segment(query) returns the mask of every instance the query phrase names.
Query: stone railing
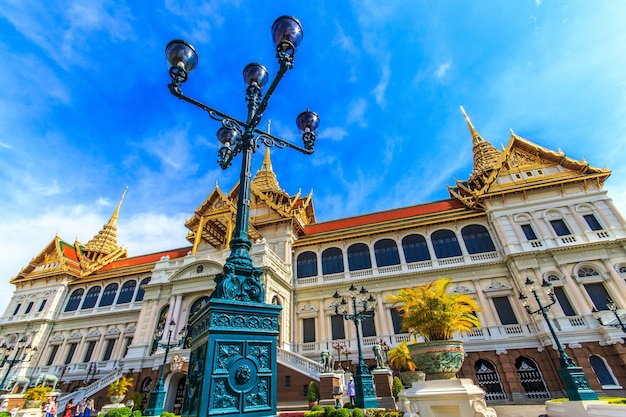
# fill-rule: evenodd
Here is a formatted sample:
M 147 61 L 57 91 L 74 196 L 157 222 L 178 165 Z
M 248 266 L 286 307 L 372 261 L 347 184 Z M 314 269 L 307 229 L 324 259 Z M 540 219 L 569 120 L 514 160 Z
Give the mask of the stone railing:
M 323 366 L 319 363 L 298 354 L 279 348 L 277 348 L 277 359 L 278 363 L 296 370 L 319 382 L 319 378 L 318 374 L 323 371 Z
M 62 396 L 58 398 L 58 409 L 60 413 L 66 408 L 67 404 L 71 399 L 75 405 L 83 398 L 92 396 L 118 379 L 123 375 L 123 366 L 119 367 L 107 375 L 100 379 L 85 387 L 80 388 L 76 391 Z

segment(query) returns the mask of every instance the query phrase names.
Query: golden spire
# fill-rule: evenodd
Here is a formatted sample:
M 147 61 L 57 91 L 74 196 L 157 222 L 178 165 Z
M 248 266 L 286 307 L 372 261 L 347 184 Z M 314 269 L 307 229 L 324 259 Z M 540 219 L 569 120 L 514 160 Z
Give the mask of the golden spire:
M 266 146 L 266 149 L 264 157 L 263 162 L 260 168 L 257 172 L 253 180 L 252 184 L 257 187 L 261 191 L 276 191 L 283 192 L 280 188 L 275 174 L 273 171 L 271 162 L 270 157 L 270 148 Z
M 470 178 L 479 176 L 490 170 L 496 168 L 496 165 L 500 152 L 492 145 L 488 141 L 484 140 L 474 127 L 462 106 L 459 106 L 462 112 L 468 125 L 472 137 L 474 158 L 474 168 Z
M 107 224 L 105 224 L 98 234 L 87 243 L 83 248 L 83 252 L 86 257 L 92 261 L 95 261 L 110 254 L 119 249 L 117 242 L 117 221 L 120 209 L 128 187 L 126 187 L 120 200 L 113 214 Z
M 472 138 L 473 144 L 475 145 L 480 142 L 484 141 L 484 140 L 480 135 L 471 122 L 462 105 L 460 108 L 468 125 Z

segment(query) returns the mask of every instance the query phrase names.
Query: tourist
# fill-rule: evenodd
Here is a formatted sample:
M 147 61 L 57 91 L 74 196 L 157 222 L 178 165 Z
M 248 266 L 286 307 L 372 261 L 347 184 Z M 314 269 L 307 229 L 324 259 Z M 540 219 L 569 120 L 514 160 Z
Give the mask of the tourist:
M 353 405 L 355 404 L 355 400 L 356 394 L 355 389 L 355 385 L 352 377 L 351 376 L 347 386 L 348 394 L 350 396 L 350 400 Z
M 75 406 L 72 399 L 70 399 L 67 404 L 64 412 L 63 417 L 73 417 L 74 414 Z

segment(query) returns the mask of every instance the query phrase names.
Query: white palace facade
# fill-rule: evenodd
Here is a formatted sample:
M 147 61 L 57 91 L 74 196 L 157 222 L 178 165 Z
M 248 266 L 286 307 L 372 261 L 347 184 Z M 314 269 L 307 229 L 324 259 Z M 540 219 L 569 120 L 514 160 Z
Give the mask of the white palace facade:
M 466 358 L 459 377 L 471 378 L 485 389 L 488 401 L 518 403 L 564 396 L 564 387 L 558 375 L 558 352 L 546 322 L 540 314 L 528 314 L 519 298 L 525 293 L 533 310 L 537 308 L 526 279 L 534 281 L 544 304 L 551 303 L 540 284 L 549 282 L 557 300 L 547 314 L 566 352 L 584 371 L 592 388 L 602 395 L 624 395 L 626 382 L 625 320 L 619 307 L 626 307 L 626 230 L 624 220 L 602 186 L 611 171 L 542 147 L 511 132 L 507 146 L 499 150 L 483 139 L 467 118 L 473 143 L 474 167 L 469 178 L 449 187 L 450 199 L 324 222 L 316 222 L 312 195 L 291 195 L 280 188 L 267 151 L 262 166 L 253 179 L 249 235 L 253 243 L 251 255 L 256 266 L 262 268 L 266 302 L 281 305 L 278 363 L 279 401 L 304 401 L 307 381 L 318 380 L 320 354 L 341 341 L 351 352 L 334 356 L 346 368 L 356 361 L 357 344 L 354 324 L 335 315 L 333 293 L 346 294 L 351 284 L 366 288 L 375 297 L 376 316 L 362 324 L 362 342 L 366 359 L 373 365 L 372 345 L 381 338 L 391 347 L 410 337 L 401 331 L 399 314 L 386 300 L 402 288 L 419 285 L 443 277 L 451 277 L 453 291 L 471 294 L 484 311 L 476 313 L 483 326 L 460 338 L 465 342 Z M 179 414 L 190 351 L 187 341 L 169 351 L 168 358 L 158 342 L 167 340 L 167 329 L 158 341 L 155 333 L 160 324 L 175 322 L 174 339 L 207 300 L 214 287 L 213 277 L 222 270 L 234 226 L 238 186 L 227 193 L 216 187 L 185 223 L 189 246 L 130 258 L 116 238 L 121 201 L 108 223 L 88 243 L 69 242 L 56 235 L 11 281 L 15 288 L 10 303 L 0 319 L 0 353 L 5 360 L 0 375 L 14 393 L 44 375 L 55 375 L 64 393 L 88 386 L 99 407 L 106 402 L 105 385 L 122 373 L 134 378 L 132 393 L 141 392 L 146 402 L 165 362 L 166 410 Z M 617 308 L 609 309 L 609 297 Z

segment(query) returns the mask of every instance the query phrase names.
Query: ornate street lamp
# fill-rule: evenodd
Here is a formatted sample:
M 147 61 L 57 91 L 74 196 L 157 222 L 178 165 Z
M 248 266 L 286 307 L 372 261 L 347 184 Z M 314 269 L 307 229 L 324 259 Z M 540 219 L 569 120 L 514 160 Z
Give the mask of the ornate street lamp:
M 621 328 L 622 331 L 626 333 L 626 324 L 622 322 L 621 318 L 618 312 L 619 306 L 614 302 L 610 296 L 607 297 L 607 301 L 606 305 L 608 308 L 614 315 L 618 323 L 605 323 L 602 321 L 601 314 L 594 306 L 592 312 L 593 315 L 598 321 L 602 326 L 608 326 L 617 328 Z
M 528 297 L 521 293 L 519 297 L 529 315 L 537 314 L 541 314 L 545 320 L 557 346 L 559 357 L 560 367 L 558 370 L 561 378 L 565 386 L 567 396 L 570 401 L 591 400 L 597 400 L 598 396 L 590 387 L 588 381 L 583 372 L 582 368 L 578 366 L 572 358 L 567 355 L 557 336 L 546 312 L 558 301 L 553 291 L 547 290 L 547 294 L 550 300 L 550 304 L 543 305 L 534 287 L 535 282 L 527 277 L 525 283 L 530 289 L 537 303 L 539 308 L 533 311 L 528 303 Z M 543 278 L 541 287 L 546 288 L 550 288 L 551 284 Z
M 374 388 L 373 377 L 363 358 L 359 326 L 363 320 L 374 317 L 375 313 L 374 309 L 371 305 L 375 300 L 371 294 L 366 299 L 367 290 L 363 286 L 359 292 L 353 283 L 349 289 L 353 313 L 351 314 L 346 311 L 345 307 L 349 302 L 336 291 L 333 297 L 336 301 L 332 305 L 335 309 L 335 313 L 342 316 L 344 320 L 352 321 L 355 325 L 358 351 L 358 364 L 356 368 L 355 379 L 355 406 L 361 408 L 378 408 L 377 399 Z M 358 305 L 361 305 L 361 311 L 358 310 Z M 342 311 L 338 311 L 340 306 L 342 306 Z
M 151 392 L 147 408 L 144 412 L 145 415 L 152 416 L 160 416 L 163 411 L 163 407 L 166 394 L 164 383 L 165 369 L 170 348 L 179 346 L 184 343 L 186 335 L 186 328 L 181 329 L 178 340 L 172 342 L 171 340 L 176 324 L 172 319 L 168 325 L 168 337 L 166 343 L 158 343 L 158 347 L 165 348 L 164 356 L 159 379 L 152 392 Z M 162 325 L 156 329 L 155 335 L 160 339 L 165 331 Z
M 14 346 L 9 347 L 5 344 L 1 347 L 8 351 L 15 350 L 15 353 L 12 359 L 8 359 L 6 356 L 2 361 L 0 367 L 4 367 L 8 363 L 9 366 L 0 383 L 0 389 L 5 390 L 5 384 L 8 377 L 14 365 L 23 362 L 27 362 L 31 360 L 27 357 L 30 350 L 35 351 L 38 349 L 30 345 L 24 346 L 26 342 L 26 336 L 22 336 L 16 343 Z M 24 351 L 23 355 L 18 359 L 18 356 Z
M 208 304 L 191 319 L 191 353 L 185 400 L 182 414 L 186 416 L 224 415 L 228 414 L 268 416 L 276 414 L 276 400 L 277 394 L 276 343 L 280 306 L 265 303 L 263 287 L 260 280 L 263 270 L 254 266 L 249 253 L 251 242 L 248 236 L 251 192 L 251 157 L 260 144 L 294 149 L 306 154 L 313 153 L 319 118 L 317 114 L 308 110 L 300 114 L 295 121 L 302 134 L 303 147 L 292 144 L 257 128 L 272 94 L 287 71 L 292 69 L 296 50 L 303 39 L 303 31 L 300 22 L 293 17 L 281 16 L 272 24 L 272 35 L 279 67 L 278 72 L 263 95 L 263 89 L 268 83 L 268 70 L 258 63 L 251 63 L 244 68 L 243 77 L 246 84 L 247 117 L 245 121 L 236 119 L 183 94 L 181 87 L 198 64 L 198 56 L 193 46 L 181 39 L 168 42 L 165 53 L 170 66 L 169 72 L 172 82 L 167 86 L 173 95 L 206 111 L 211 118 L 222 123 L 216 134 L 221 146 L 218 152 L 218 163 L 222 169 L 229 168 L 235 155 L 242 154 L 242 159 L 234 234 L 230 244 L 231 251 L 220 274 L 215 277 L 216 286 Z
M 98 370 L 97 363 L 95 362 L 91 362 L 88 367 L 86 376 L 83 382 L 84 385 L 89 385 L 95 378 L 96 373 L 97 375 Z

